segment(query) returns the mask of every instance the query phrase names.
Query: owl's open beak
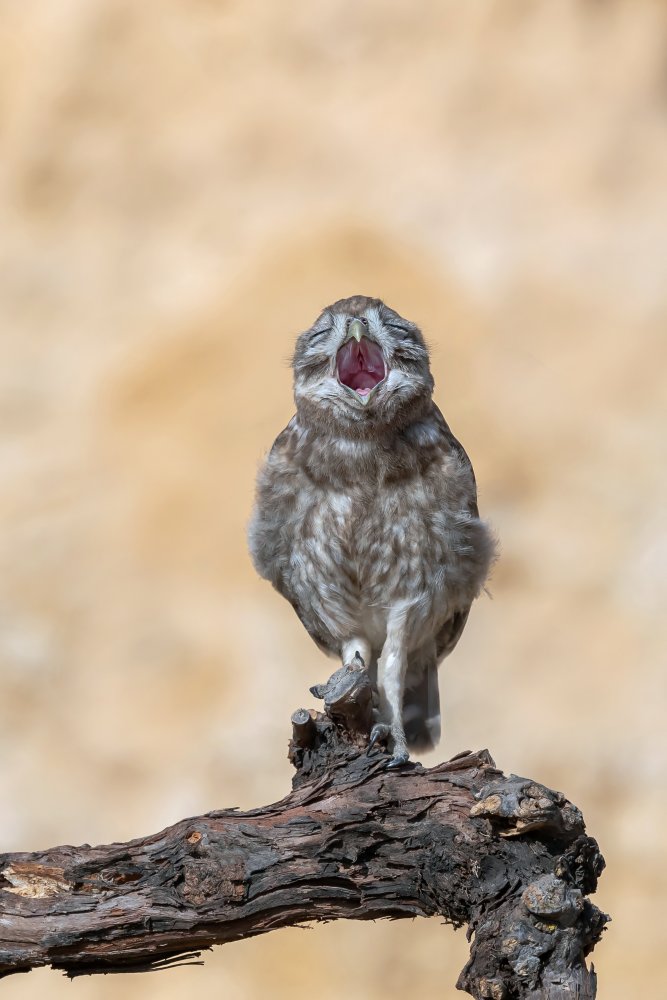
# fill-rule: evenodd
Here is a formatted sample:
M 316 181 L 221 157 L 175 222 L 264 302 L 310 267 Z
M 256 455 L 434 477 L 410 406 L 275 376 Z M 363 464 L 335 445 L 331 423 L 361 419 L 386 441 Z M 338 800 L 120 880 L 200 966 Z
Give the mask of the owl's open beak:
M 350 324 L 348 330 L 348 338 L 337 353 L 337 371 L 339 383 L 352 392 L 364 406 L 368 403 L 376 388 L 386 378 L 386 370 L 383 355 L 379 345 L 367 337 L 366 328 L 360 321 L 355 319 Z

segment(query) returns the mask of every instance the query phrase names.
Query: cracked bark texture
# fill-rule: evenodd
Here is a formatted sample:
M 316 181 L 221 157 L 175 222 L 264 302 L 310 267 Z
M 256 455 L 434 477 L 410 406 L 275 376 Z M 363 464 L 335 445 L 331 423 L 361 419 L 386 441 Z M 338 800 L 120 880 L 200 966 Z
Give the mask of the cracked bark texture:
M 457 927 L 467 925 L 472 954 L 456 985 L 474 997 L 501 1000 L 513 998 L 594 998 L 596 991 L 595 973 L 585 962 L 609 919 L 588 900 L 605 865 L 594 839 L 587 837 L 581 812 L 561 795 L 531 780 L 501 774 L 487 751 L 467 752 L 428 770 L 416 763 L 388 772 L 384 752 L 364 753 L 372 714 L 370 690 L 362 670 L 342 669 L 312 692 L 325 701 L 323 714 L 301 709 L 293 714 L 289 756 L 296 769 L 292 792 L 278 803 L 250 811 L 221 810 L 177 823 L 160 833 L 123 844 L 56 848 L 40 852 L 0 854 L 0 976 L 49 965 L 71 976 L 94 973 L 150 970 L 197 959 L 202 949 L 283 927 L 318 920 L 438 916 Z

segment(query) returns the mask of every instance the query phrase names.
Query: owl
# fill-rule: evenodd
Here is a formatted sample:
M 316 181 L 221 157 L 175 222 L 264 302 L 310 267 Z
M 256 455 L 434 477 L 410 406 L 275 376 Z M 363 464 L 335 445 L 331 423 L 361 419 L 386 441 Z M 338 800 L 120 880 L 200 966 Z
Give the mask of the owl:
M 409 751 L 433 748 L 441 734 L 437 667 L 459 641 L 472 603 L 485 584 L 495 552 L 493 535 L 478 513 L 475 478 L 470 461 L 431 397 L 434 386 L 427 347 L 419 328 L 377 299 L 358 295 L 334 302 L 297 341 L 292 360 L 296 413 L 277 438 L 258 475 L 255 504 L 249 527 L 249 547 L 256 571 L 290 602 L 310 636 L 322 650 L 369 672 L 374 687 L 376 716 L 369 745 L 384 744 L 389 752 L 388 767 L 397 767 L 409 760 Z

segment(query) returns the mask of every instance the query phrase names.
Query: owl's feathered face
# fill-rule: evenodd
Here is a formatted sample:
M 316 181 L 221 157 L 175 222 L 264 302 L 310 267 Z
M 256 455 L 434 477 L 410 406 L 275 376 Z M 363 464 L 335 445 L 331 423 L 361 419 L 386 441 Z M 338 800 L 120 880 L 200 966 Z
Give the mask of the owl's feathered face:
M 310 329 L 299 336 L 293 357 L 295 403 L 300 416 L 315 426 L 351 430 L 356 433 L 365 433 L 388 425 L 397 426 L 419 417 L 430 401 L 433 385 L 427 348 L 420 330 L 378 299 L 356 296 L 338 301 L 324 310 Z

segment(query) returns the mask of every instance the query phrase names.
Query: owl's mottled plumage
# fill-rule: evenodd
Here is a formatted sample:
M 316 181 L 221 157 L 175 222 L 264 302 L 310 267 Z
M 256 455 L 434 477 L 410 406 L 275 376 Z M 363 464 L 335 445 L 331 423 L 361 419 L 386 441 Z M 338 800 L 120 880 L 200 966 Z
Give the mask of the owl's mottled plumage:
M 256 502 L 249 530 L 250 551 L 258 572 L 289 600 L 310 635 L 321 648 L 349 663 L 359 651 L 378 689 L 378 716 L 374 737 L 391 737 L 395 765 L 407 760 L 408 749 L 434 746 L 441 732 L 436 664 L 454 648 L 465 625 L 472 601 L 483 587 L 495 551 L 492 536 L 478 515 L 474 474 L 469 459 L 432 400 L 433 383 L 426 346 L 420 330 L 377 299 L 357 296 L 331 304 L 297 341 L 293 361 L 296 414 L 276 440 L 258 476 Z

